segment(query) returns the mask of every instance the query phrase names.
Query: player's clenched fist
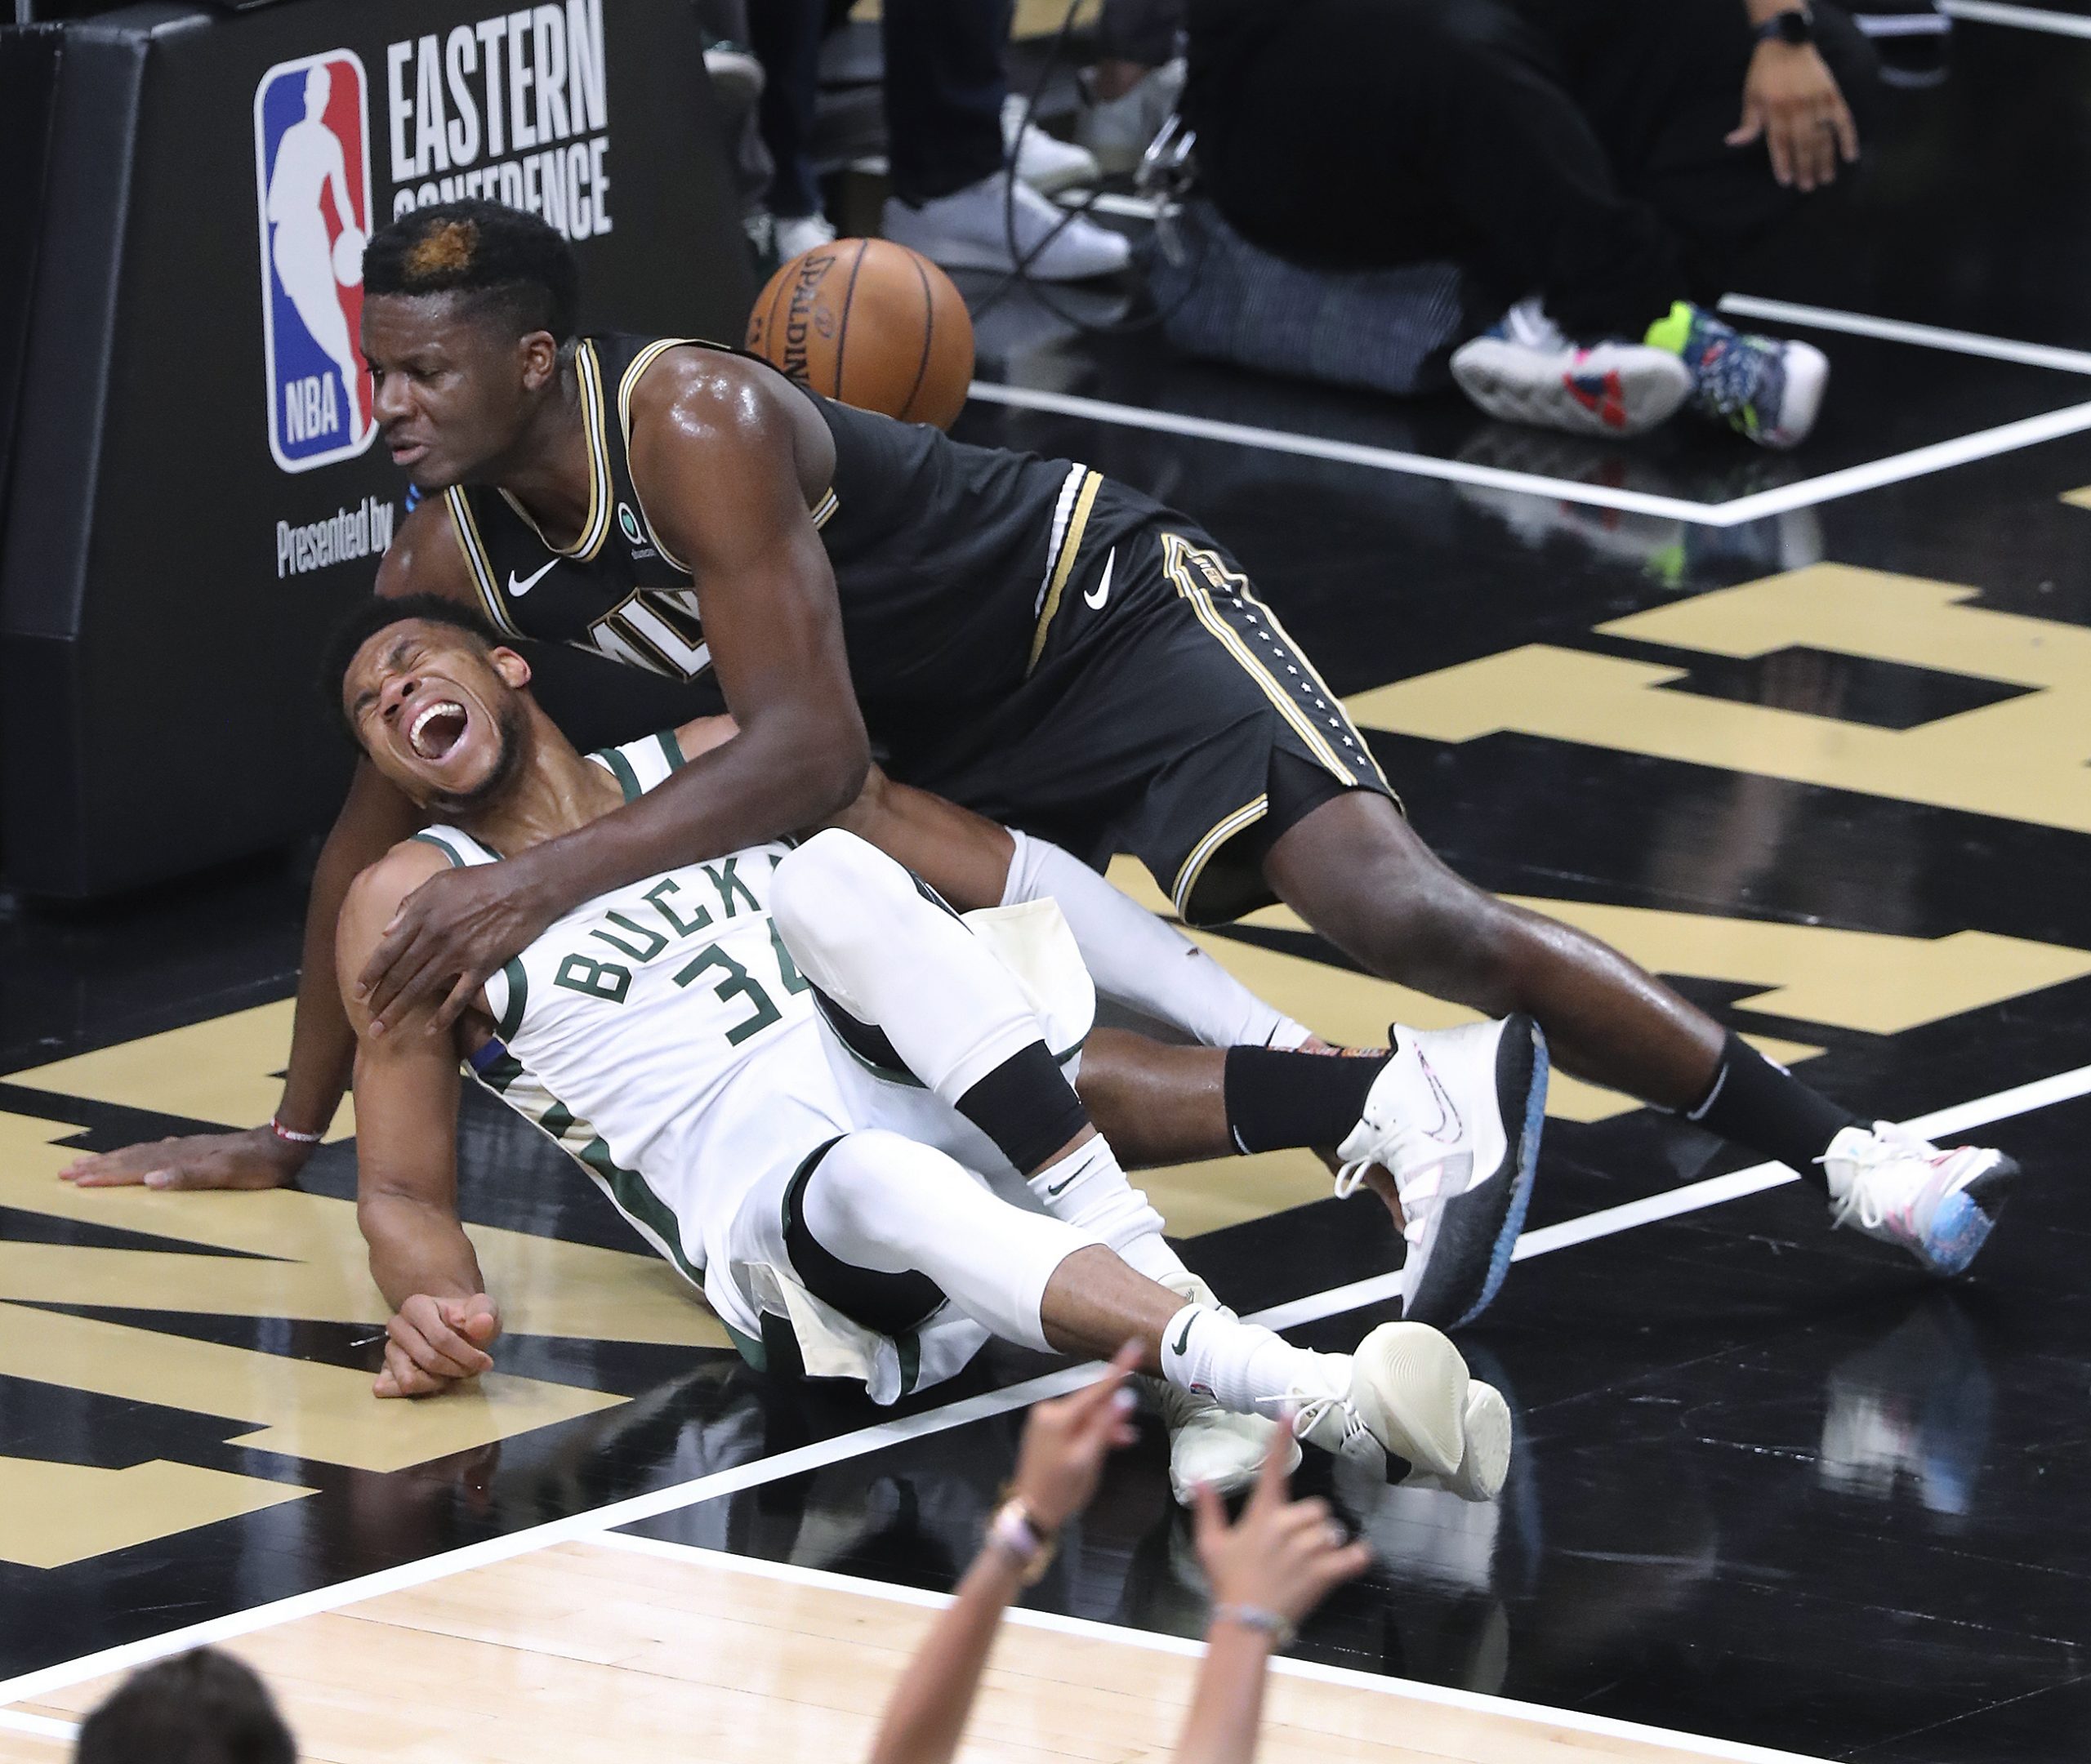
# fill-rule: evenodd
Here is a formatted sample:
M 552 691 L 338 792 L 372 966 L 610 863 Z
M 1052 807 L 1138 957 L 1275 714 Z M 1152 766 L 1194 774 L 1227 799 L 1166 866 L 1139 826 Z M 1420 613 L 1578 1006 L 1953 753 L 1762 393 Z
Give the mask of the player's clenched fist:
M 376 1396 L 388 1397 L 434 1395 L 490 1370 L 494 1363 L 487 1352 L 502 1332 L 498 1311 L 488 1294 L 478 1294 L 463 1298 L 415 1294 L 406 1298 L 388 1323 L 385 1364 L 373 1386 Z

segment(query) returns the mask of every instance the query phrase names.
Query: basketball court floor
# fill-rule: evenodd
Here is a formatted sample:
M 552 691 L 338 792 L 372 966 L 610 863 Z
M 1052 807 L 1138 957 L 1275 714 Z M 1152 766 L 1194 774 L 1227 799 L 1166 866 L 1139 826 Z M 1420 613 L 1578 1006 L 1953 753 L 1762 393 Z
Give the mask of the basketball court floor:
M 1348 703 L 1428 839 L 1471 876 L 1602 933 L 1854 1107 L 2005 1147 L 2028 1175 L 1972 1278 L 1941 1287 L 1827 1218 L 1810 1191 L 1621 1097 L 1558 1082 L 1532 1215 L 1505 1294 L 1461 1346 L 1514 1405 L 1518 1456 L 1498 1508 L 1301 1472 L 1375 1543 L 1378 1566 L 1315 1615 L 1278 1677 L 1268 1758 L 1852 1757 L 1882 1764 L 2080 1760 L 2091 1748 L 2091 11 L 1959 4 L 1948 84 L 1896 94 L 1847 256 L 1750 289 L 1741 307 L 1821 341 L 1836 372 L 1820 434 L 1784 458 L 1690 430 L 1616 450 L 1491 426 L 1449 396 L 1402 407 L 1179 362 L 1149 335 L 1090 339 L 1014 296 L 983 318 L 982 379 L 960 435 L 1077 457 L 1188 510 L 1223 536 Z M 112 1673 L 200 1639 L 225 1639 L 269 1673 L 315 1759 L 858 1755 L 894 1673 L 974 1547 L 1029 1400 L 1081 1374 L 1015 1352 L 899 1411 L 764 1382 L 560 1155 L 487 1098 L 467 1096 L 465 1209 L 509 1324 L 498 1371 L 475 1393 L 411 1407 L 371 1399 L 384 1311 L 363 1271 L 346 1118 L 296 1192 L 189 1196 L 69 1188 L 54 1174 L 82 1148 L 266 1117 L 285 1054 L 303 875 L 264 864 L 94 912 L 0 914 L 0 1757 L 51 1764 Z M 1204 1606 L 1152 1427 L 1005 1633 L 971 1744 L 979 1757 L 1118 1759 L 1166 1755 Z M 1338 1202 L 1304 1155 L 1162 1171 L 1148 1185 L 1192 1262 L 1234 1302 L 1315 1346 L 1345 1348 L 1385 1319 L 1399 1243 L 1372 1201 Z M 1358 975 L 1282 911 L 1203 939 L 1251 984 L 1335 1040 L 1456 1013 Z

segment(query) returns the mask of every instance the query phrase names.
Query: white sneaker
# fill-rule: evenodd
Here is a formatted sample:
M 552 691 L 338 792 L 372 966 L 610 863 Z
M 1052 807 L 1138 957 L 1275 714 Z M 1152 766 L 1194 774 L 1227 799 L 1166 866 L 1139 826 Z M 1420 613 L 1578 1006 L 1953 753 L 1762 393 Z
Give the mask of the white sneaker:
M 833 242 L 837 236 L 837 230 L 823 213 L 817 211 L 807 216 L 777 217 L 774 223 L 774 237 L 779 264 L 791 261 L 804 253 Z
M 1362 1117 L 1338 1148 L 1344 1161 L 1335 1183 L 1340 1197 L 1354 1193 L 1369 1168 L 1377 1166 L 1393 1177 L 1401 1204 L 1407 1248 L 1400 1279 L 1404 1320 L 1456 1327 L 1474 1320 L 1492 1300 L 1505 1276 L 1531 1194 L 1548 1085 L 1549 1062 L 1543 1032 L 1529 1016 L 1518 1015 L 1447 1031 L 1424 1031 L 1391 1025 L 1393 1054 L 1368 1094 Z
M 1139 166 L 1149 145 L 1177 106 L 1185 80 L 1186 60 L 1179 56 L 1153 70 L 1117 99 L 1101 100 L 1091 96 L 1086 75 L 1083 80 L 1085 102 L 1076 124 L 1076 139 L 1090 151 L 1103 173 L 1123 173 Z
M 1850 1125 L 1837 1134 L 1821 1160 L 1829 1186 L 1833 1225 L 1848 1226 L 1905 1250 L 1930 1272 L 1948 1276 L 1964 1271 L 1982 1246 L 2020 1170 L 2014 1160 L 1995 1150 L 1977 1147 L 1941 1149 L 1893 1123 L 1879 1122 L 1871 1129 Z
M 1640 434 L 1670 417 L 1693 393 L 1694 376 L 1673 351 L 1638 343 L 1612 341 L 1583 349 L 1570 342 L 1533 299 L 1514 306 L 1493 330 L 1461 345 L 1450 358 L 1453 377 L 1471 401 L 1491 417 L 1572 433 L 1616 438 Z
M 1428 1325 L 1405 1321 L 1380 1325 L 1367 1336 L 1353 1356 L 1317 1356 L 1328 1380 L 1322 1389 L 1295 1388 L 1286 1400 L 1295 1405 L 1295 1436 L 1335 1455 L 1384 1470 L 1387 1459 L 1397 1459 L 1408 1466 L 1405 1483 L 1443 1487 L 1471 1500 L 1494 1499 L 1507 1476 L 1511 1438 L 1508 1407 L 1492 1388 L 1470 1381 L 1465 1361 L 1448 1338 Z
M 1202 1483 L 1228 1498 L 1254 1486 L 1279 1423 L 1271 1418 L 1226 1410 L 1207 1393 L 1186 1389 L 1161 1379 L 1141 1379 L 1155 1400 L 1170 1436 L 1171 1489 L 1179 1505 L 1191 1506 L 1196 1488 Z M 1188 1273 L 1159 1281 L 1195 1305 L 1233 1316 L 1201 1278 Z M 1296 1442 L 1292 1447 L 1287 1472 L 1299 1463 L 1301 1454 Z
M 1131 261 L 1130 245 L 1126 238 L 1077 215 L 1068 215 L 1019 180 L 1012 185 L 1003 172 L 916 207 L 889 197 L 885 204 L 881 229 L 885 235 L 947 267 L 1010 272 L 1014 268 L 1005 213 L 1005 194 L 1013 190 L 1013 225 L 1017 248 L 1026 258 L 1026 274 L 1041 282 L 1074 282 L 1123 271 Z
M 1013 163 L 1018 178 L 1041 192 L 1049 193 L 1079 185 L 1095 184 L 1101 175 L 1098 161 L 1085 147 L 1061 140 L 1025 120 L 1029 101 L 1023 96 L 1012 93 L 1005 97 L 1001 115 L 1005 158 Z

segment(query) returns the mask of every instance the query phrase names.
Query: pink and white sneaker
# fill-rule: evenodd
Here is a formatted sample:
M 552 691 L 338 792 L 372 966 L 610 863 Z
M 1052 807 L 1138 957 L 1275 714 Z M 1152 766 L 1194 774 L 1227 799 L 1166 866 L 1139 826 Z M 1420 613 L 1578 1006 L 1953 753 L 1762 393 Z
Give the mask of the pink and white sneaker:
M 1903 1249 L 1933 1274 L 1949 1276 L 1964 1272 L 1986 1241 L 2020 1171 L 2014 1160 L 1994 1149 L 1969 1147 L 1942 1149 L 1893 1123 L 1878 1122 L 1871 1130 L 1854 1125 L 1839 1132 L 1821 1160 L 1828 1181 L 1833 1225 L 1848 1226 Z

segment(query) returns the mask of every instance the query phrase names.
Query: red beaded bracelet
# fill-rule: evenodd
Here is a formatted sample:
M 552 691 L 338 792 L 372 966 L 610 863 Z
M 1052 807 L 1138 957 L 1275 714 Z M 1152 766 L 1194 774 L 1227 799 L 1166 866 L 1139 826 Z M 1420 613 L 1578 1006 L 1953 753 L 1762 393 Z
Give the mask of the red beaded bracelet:
M 287 1127 L 278 1119 L 272 1116 L 270 1125 L 276 1137 L 288 1143 L 301 1146 L 316 1145 L 323 1140 L 324 1134 L 319 1132 L 304 1133 Z

